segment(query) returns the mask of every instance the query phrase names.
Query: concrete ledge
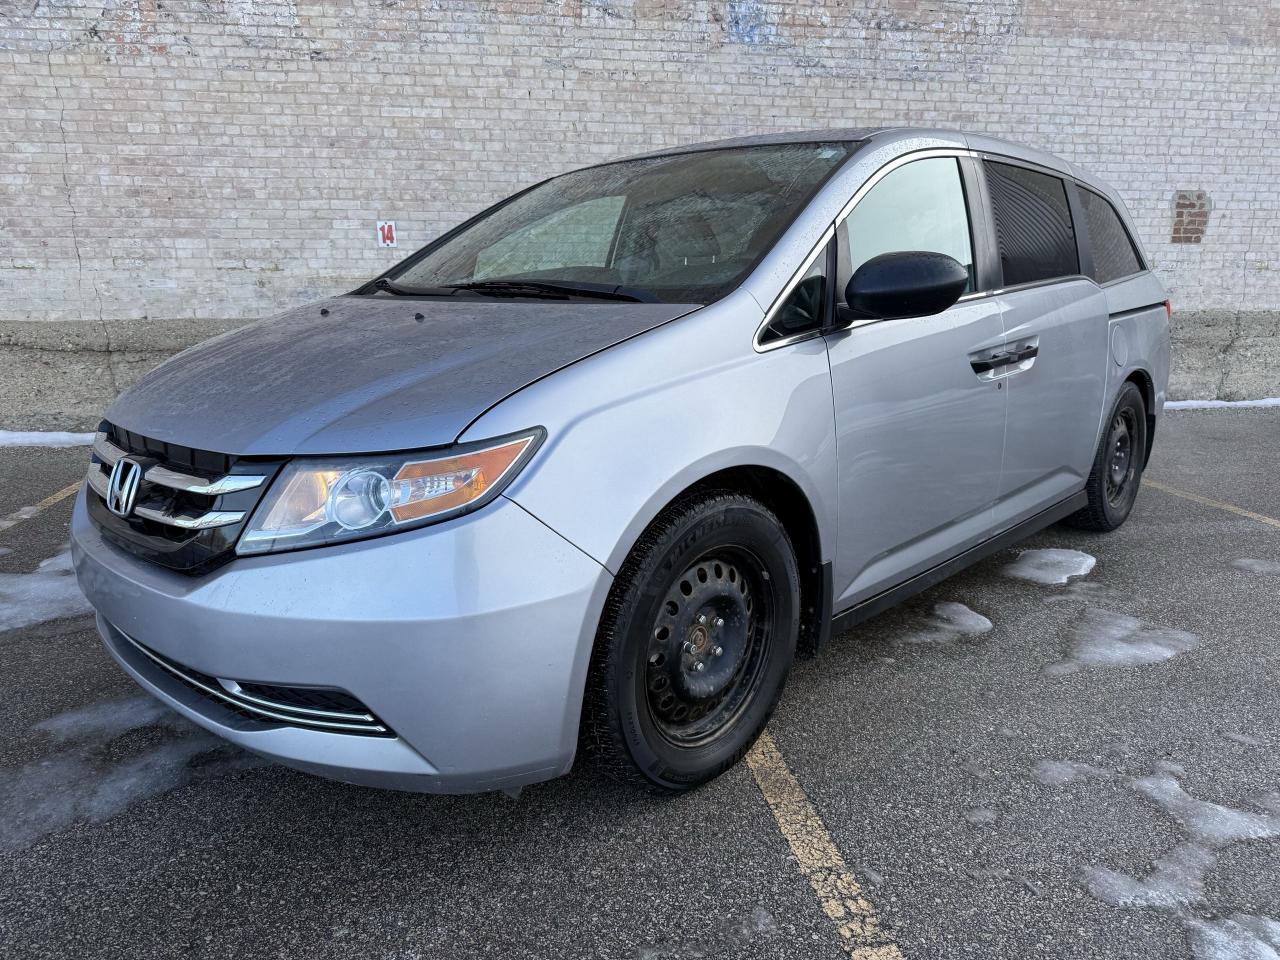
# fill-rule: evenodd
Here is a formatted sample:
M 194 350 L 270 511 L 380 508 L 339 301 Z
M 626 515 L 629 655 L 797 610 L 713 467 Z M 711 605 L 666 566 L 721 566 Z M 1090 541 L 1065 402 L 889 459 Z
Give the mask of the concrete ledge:
M 1171 399 L 1206 399 L 1237 400 L 1280 396 L 1280 313 L 1268 311 L 1177 311 L 1176 304 L 1173 319 L 1174 361 L 1169 393 Z
M 95 428 L 103 411 L 118 393 L 156 365 L 181 350 L 251 321 L 128 320 L 102 323 L 94 321 L 0 322 L 0 429 L 61 430 L 87 430 Z
M 196 343 L 250 322 L 245 320 L 126 320 L 102 322 L 81 320 L 48 322 L 0 321 L 0 429 L 47 430 L 87 430 L 95 428 L 104 409 L 118 393 L 162 360 Z M 1280 396 L 1280 312 L 1214 311 L 1174 312 L 1174 363 L 1169 398 L 1234 400 Z

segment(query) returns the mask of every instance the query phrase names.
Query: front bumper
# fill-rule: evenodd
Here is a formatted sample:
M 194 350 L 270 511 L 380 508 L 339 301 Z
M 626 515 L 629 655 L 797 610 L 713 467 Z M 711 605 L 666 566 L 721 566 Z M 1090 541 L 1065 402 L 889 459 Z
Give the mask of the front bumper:
M 441 525 L 361 542 L 235 561 L 204 577 L 187 577 L 147 563 L 105 542 L 87 516 L 83 490 L 77 500 L 72 523 L 72 554 L 80 585 L 97 611 L 99 630 L 111 654 L 146 689 L 201 726 L 254 752 L 314 773 L 354 783 L 431 792 L 464 792 L 507 789 L 566 773 L 573 761 L 583 690 L 595 629 L 611 580 L 605 569 L 508 499 L 500 498 L 481 511 Z M 389 736 L 363 736 L 241 717 L 216 698 L 203 695 L 143 654 L 127 638 L 198 674 L 244 683 L 342 690 L 359 700 L 391 730 Z

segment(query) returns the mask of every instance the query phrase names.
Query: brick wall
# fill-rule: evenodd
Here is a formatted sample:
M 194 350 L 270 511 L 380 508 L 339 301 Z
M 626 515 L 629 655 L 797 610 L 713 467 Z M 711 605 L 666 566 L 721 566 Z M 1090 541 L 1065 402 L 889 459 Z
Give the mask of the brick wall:
M 990 0 L 889 0 L 782 3 L 759 0 L 532 0 L 486 3 L 451 0 L 97 0 L 0 0 L 0 319 L 11 342 L 40 340 L 26 321 L 54 321 L 74 339 L 84 324 L 109 340 L 131 320 L 222 320 L 256 316 L 352 286 L 482 206 L 530 182 L 574 166 L 666 144 L 778 129 L 904 123 L 953 126 L 1007 136 L 1060 154 L 1106 177 L 1128 201 L 1145 244 L 1181 309 L 1231 312 L 1280 309 L 1280 153 L 1275 138 L 1280 125 L 1280 9 L 1275 0 Z M 396 220 L 400 249 L 377 247 L 376 221 Z

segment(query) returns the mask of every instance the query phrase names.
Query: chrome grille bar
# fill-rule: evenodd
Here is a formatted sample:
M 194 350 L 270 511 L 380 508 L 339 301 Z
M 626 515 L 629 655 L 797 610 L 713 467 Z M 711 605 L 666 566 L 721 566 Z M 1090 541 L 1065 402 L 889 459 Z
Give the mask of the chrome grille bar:
M 145 471 L 143 478 L 145 482 L 189 493 L 210 496 L 217 496 L 254 488 L 262 484 L 267 479 L 264 475 L 230 474 L 217 478 L 211 479 L 181 472 L 159 465 L 151 465 Z M 108 467 L 113 466 L 127 452 L 108 440 L 104 432 L 97 432 L 93 446 L 93 453 Z
M 156 465 L 148 468 L 143 475 L 146 482 L 198 495 L 217 496 L 254 488 L 262 484 L 267 477 L 260 475 L 243 475 L 233 474 L 210 480 L 172 470 L 162 466 Z
M 241 511 L 219 511 L 171 513 L 164 509 L 149 506 L 144 503 L 134 507 L 133 514 L 145 519 L 186 530 L 202 530 L 239 523 L 246 515 Z
M 145 519 L 186 530 L 202 530 L 239 523 L 245 516 L 244 511 L 217 511 L 172 513 L 156 505 L 156 501 L 149 501 L 136 505 L 132 513 Z M 107 496 L 109 478 L 97 463 L 90 466 L 87 479 L 90 487 L 96 494 L 105 500 Z
M 192 675 L 177 664 L 155 653 L 115 627 L 116 632 L 136 650 L 164 670 L 184 683 L 211 697 L 230 704 L 242 711 L 274 721 L 331 730 L 384 734 L 389 733 L 388 728 L 378 722 L 369 714 L 367 722 L 343 722 L 300 715 L 309 712 L 290 705 L 277 703 L 259 698 L 252 699 L 217 688 Z

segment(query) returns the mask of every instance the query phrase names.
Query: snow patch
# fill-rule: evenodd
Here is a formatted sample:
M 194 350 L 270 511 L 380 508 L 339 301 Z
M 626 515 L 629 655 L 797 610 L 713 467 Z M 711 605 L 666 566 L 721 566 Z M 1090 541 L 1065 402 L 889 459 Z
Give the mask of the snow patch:
M 1050 548 L 1022 551 L 1016 561 L 1002 569 L 1004 575 L 1047 585 L 1064 585 L 1072 578 L 1087 575 L 1095 566 L 1096 558 L 1080 551 L 1068 549 Z
M 1087 779 L 1106 778 L 1111 775 L 1107 771 L 1086 763 L 1067 760 L 1043 760 L 1036 763 L 1032 770 L 1032 778 L 1042 785 L 1056 787 Z
M 1184 791 L 1173 776 L 1165 774 L 1151 776 L 1134 781 L 1132 786 L 1155 802 L 1172 818 L 1181 824 L 1194 839 L 1213 846 L 1221 846 L 1242 841 L 1271 839 L 1280 836 L 1280 816 L 1238 810 L 1192 797 Z
M 1204 894 L 1204 878 L 1215 862 L 1214 853 L 1198 844 L 1185 841 L 1156 861 L 1150 873 L 1141 881 L 1109 868 L 1093 867 L 1085 870 L 1085 882 L 1091 894 L 1101 901 L 1117 907 L 1134 907 L 1176 909 L 1201 901 Z
M 74 616 L 91 612 L 91 607 L 80 590 L 72 569 L 70 551 L 65 547 L 62 552 L 41 562 L 35 571 L 25 574 L 0 574 L 0 631 L 10 630 L 54 619 Z
M 1047 676 L 1059 676 L 1074 673 L 1083 668 L 1108 668 L 1142 666 L 1162 662 L 1194 648 L 1200 639 L 1187 631 L 1148 626 L 1137 618 L 1091 607 L 1085 611 L 1081 619 L 1073 629 L 1070 647 L 1065 660 L 1047 665 L 1042 672 Z
M 1188 925 L 1192 931 L 1191 944 L 1193 957 L 1197 960 L 1280 960 L 1280 924 L 1270 918 L 1236 913 L 1230 919 L 1210 920 L 1188 919 Z
M 131 731 L 149 726 L 158 725 L 181 731 L 197 731 L 196 727 L 157 699 L 146 694 L 124 700 L 97 704 L 67 712 L 37 723 L 33 729 L 49 734 L 57 742 L 75 742 L 96 739 L 104 743 Z
M 961 638 L 981 635 L 991 630 L 994 626 L 990 620 L 961 603 L 955 602 L 940 602 L 934 605 L 932 612 L 926 619 L 921 629 L 903 638 L 903 642 L 915 644 L 926 644 L 947 643 Z
M 1274 839 L 1280 835 L 1280 797 L 1269 795 L 1256 802 L 1272 813 L 1239 810 L 1196 798 L 1188 794 L 1170 773 L 1160 773 L 1131 781 L 1130 786 L 1152 800 L 1189 835 L 1165 855 L 1155 861 L 1146 877 L 1140 879 L 1103 867 L 1090 867 L 1083 872 L 1086 886 L 1097 899 L 1117 907 L 1144 907 L 1178 911 L 1203 900 L 1205 877 L 1215 866 L 1218 850 L 1238 842 Z
M 1232 566 L 1245 571 L 1268 576 L 1280 576 L 1280 561 L 1271 561 L 1246 558 L 1240 558 L 1232 561 Z
M 56 447 L 69 447 L 89 445 L 93 443 L 95 434 L 87 433 L 32 431 L 10 431 L 0 430 L 0 447 L 23 446 Z
M 998 818 L 998 812 L 989 808 L 973 808 L 965 811 L 963 815 L 965 820 L 969 823 L 975 825 L 987 825 L 995 823 Z
M 1178 400 L 1165 402 L 1165 409 L 1205 409 L 1228 408 L 1275 407 L 1280 406 L 1280 398 L 1262 398 L 1260 399 L 1231 401 L 1215 400 Z
M 137 804 L 193 781 L 263 765 L 265 761 L 228 745 L 178 716 L 153 698 L 142 696 L 122 701 L 98 704 L 61 714 L 36 724 L 34 728 L 67 746 L 59 752 L 16 768 L 0 769 L 0 850 L 21 848 L 50 833 L 61 831 L 80 821 L 103 821 Z M 162 743 L 133 756 L 102 761 L 102 749 L 125 733 L 150 726 L 166 727 L 170 732 Z M 210 762 L 193 764 L 194 758 L 215 751 Z

